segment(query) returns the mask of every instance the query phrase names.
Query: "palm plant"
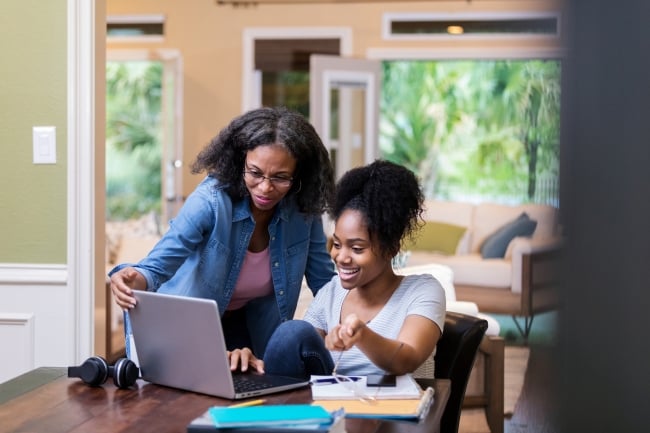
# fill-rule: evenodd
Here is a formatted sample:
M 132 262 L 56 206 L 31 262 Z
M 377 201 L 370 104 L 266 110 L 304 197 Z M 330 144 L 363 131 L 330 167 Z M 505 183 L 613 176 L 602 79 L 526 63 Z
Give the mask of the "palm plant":
M 453 199 L 456 194 L 493 198 L 500 196 L 520 197 L 520 185 L 527 183 L 527 198 L 532 201 L 535 194 L 536 176 L 539 171 L 557 174 L 559 109 L 559 64 L 555 62 L 525 61 L 442 61 L 438 62 L 385 62 L 381 112 L 380 147 L 384 157 L 413 169 L 421 178 L 426 196 Z
M 106 70 L 107 95 L 106 100 L 107 121 L 106 126 L 106 153 L 107 219 L 125 219 L 139 216 L 152 211 L 160 213 L 161 203 L 161 162 L 160 129 L 162 64 L 155 62 L 108 62 Z
M 456 106 L 458 99 L 454 94 L 457 90 L 454 85 L 454 75 L 428 62 L 383 62 L 383 82 L 381 105 L 382 119 L 380 127 L 380 147 L 385 158 L 405 166 L 419 174 L 426 194 L 431 196 L 437 183 L 438 169 L 438 157 L 458 112 Z
M 529 200 L 533 200 L 536 191 L 538 169 L 557 172 L 557 165 L 559 158 L 559 141 L 560 67 L 557 61 L 535 61 L 522 62 L 500 62 L 495 64 L 495 76 L 499 77 L 500 85 L 495 88 L 496 100 L 501 102 L 499 110 L 501 121 L 512 128 L 524 149 L 527 166 L 528 181 L 527 194 Z

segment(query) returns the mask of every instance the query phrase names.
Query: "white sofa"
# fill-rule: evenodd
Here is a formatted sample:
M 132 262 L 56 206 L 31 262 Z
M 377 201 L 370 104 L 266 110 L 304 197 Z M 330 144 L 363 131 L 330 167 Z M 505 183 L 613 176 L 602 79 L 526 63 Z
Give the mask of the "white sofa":
M 446 265 L 452 269 L 456 298 L 461 301 L 475 302 L 481 312 L 505 314 L 524 318 L 525 322 L 520 331 L 527 337 L 535 313 L 555 308 L 555 288 L 557 281 L 557 264 L 562 243 L 558 209 L 549 205 L 529 204 L 514 206 L 486 203 L 481 204 L 428 200 L 424 217 L 427 223 L 421 234 L 410 247 L 410 253 L 406 262 L 407 266 L 435 263 Z M 503 258 L 482 258 L 481 248 L 488 237 L 516 218 L 524 212 L 537 223 L 531 237 L 515 237 L 508 245 Z M 446 246 L 440 247 L 425 237 L 430 225 L 436 226 L 438 239 L 443 237 L 440 227 L 448 225 L 456 230 L 455 235 L 463 233 L 453 251 L 448 250 L 450 239 L 446 239 Z

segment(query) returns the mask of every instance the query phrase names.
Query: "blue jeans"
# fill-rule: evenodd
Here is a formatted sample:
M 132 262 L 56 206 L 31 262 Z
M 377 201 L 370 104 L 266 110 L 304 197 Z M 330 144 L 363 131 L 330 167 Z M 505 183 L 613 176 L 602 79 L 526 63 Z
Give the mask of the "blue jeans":
M 334 367 L 334 362 L 329 351 L 325 347 L 324 340 L 312 325 L 302 320 L 291 320 L 282 323 L 272 335 L 268 343 L 264 357 L 265 373 L 294 377 L 307 380 L 311 375 L 330 375 Z
M 247 316 L 245 306 L 237 310 L 225 311 L 221 318 L 221 322 L 227 350 L 231 351 L 238 348 L 249 347 L 254 353 L 258 353 L 253 348 L 246 321 Z

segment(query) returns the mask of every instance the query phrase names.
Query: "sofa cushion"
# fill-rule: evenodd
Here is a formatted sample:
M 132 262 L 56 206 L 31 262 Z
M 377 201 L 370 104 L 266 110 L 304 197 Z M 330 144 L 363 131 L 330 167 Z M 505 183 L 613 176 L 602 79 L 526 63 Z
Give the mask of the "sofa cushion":
M 476 205 L 471 226 L 472 236 L 470 248 L 469 252 L 474 253 L 480 253 L 480 249 L 486 238 L 508 222 L 514 219 L 522 213 L 522 210 L 515 206 L 511 206 L 492 203 L 481 203 Z
M 528 237 L 532 236 L 538 223 L 534 220 L 531 220 L 529 216 L 524 212 L 515 219 L 502 226 L 492 234 L 486 238 L 481 247 L 481 256 L 484 258 L 503 258 L 510 243 L 514 238 L 519 236 Z
M 538 222 L 532 238 L 539 239 L 545 239 L 560 235 L 558 216 L 559 216 L 559 212 L 557 208 L 549 205 L 535 204 L 525 204 L 519 206 L 521 212 L 527 213 L 532 219 Z
M 445 223 L 468 228 L 458 243 L 455 254 L 466 254 L 470 252 L 471 232 L 471 228 L 473 220 L 474 204 L 468 203 L 437 200 L 426 200 L 424 205 L 425 209 L 423 217 L 425 221 L 432 221 Z
M 475 254 L 448 256 L 431 254 L 427 256 L 428 260 L 434 263 L 445 265 L 452 269 L 454 278 L 454 285 L 464 285 L 484 287 L 510 289 L 512 281 L 512 261 L 501 259 L 483 259 L 480 254 Z
M 404 249 L 408 250 L 437 252 L 448 255 L 452 255 L 456 253 L 459 242 L 466 231 L 466 228 L 458 225 L 434 221 L 427 221 L 420 231 L 416 235 L 415 241 L 405 241 Z

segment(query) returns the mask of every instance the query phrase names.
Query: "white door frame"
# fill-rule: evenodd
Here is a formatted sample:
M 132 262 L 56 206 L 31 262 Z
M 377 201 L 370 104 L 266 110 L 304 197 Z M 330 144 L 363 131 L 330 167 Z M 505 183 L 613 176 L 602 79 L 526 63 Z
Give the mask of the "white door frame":
M 365 92 L 364 99 L 364 123 L 363 145 L 364 149 L 363 164 L 369 164 L 377 157 L 378 151 L 377 137 L 378 133 L 381 68 L 380 62 L 373 60 L 345 58 L 337 56 L 323 55 L 311 55 L 310 60 L 310 120 L 328 150 L 338 148 L 335 165 L 338 176 L 353 168 L 349 159 L 350 147 L 353 141 L 347 134 L 350 130 L 349 121 L 352 117 L 351 108 L 351 95 L 348 86 L 363 88 Z M 331 118 L 330 107 L 331 103 L 330 92 L 333 87 L 338 87 L 340 95 L 339 108 L 339 133 L 346 134 L 337 141 L 333 140 L 330 135 Z
M 349 57 L 352 53 L 352 29 L 348 27 L 253 27 L 244 29 L 242 36 L 243 40 L 242 65 L 242 113 L 261 106 L 261 74 L 254 69 L 255 61 L 255 40 L 260 39 L 340 39 L 340 56 Z
M 67 0 L 67 7 L 67 164 L 67 291 L 68 295 L 67 304 L 74 317 L 70 322 L 69 334 L 61 337 L 72 339 L 74 362 L 79 363 L 94 352 L 94 321 L 95 301 L 94 297 L 95 279 L 95 175 L 95 87 L 96 26 L 104 22 L 104 3 L 99 1 L 101 8 L 96 8 L 96 2 L 84 0 Z

